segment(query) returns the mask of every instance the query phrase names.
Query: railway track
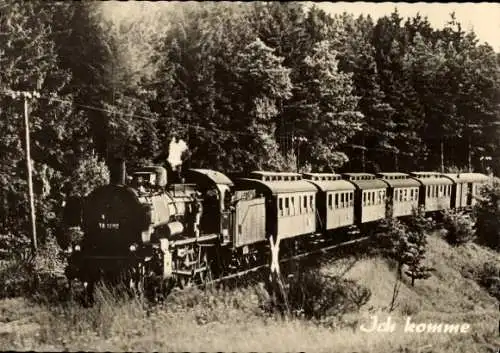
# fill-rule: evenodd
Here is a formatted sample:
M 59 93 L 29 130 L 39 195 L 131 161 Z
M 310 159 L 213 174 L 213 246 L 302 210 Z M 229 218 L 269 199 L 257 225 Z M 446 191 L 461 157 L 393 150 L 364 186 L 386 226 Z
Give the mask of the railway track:
M 343 249 L 356 244 L 360 244 L 368 241 L 371 238 L 368 236 L 364 236 L 359 238 L 335 244 L 327 245 L 327 246 L 297 254 L 283 258 L 278 261 L 280 264 L 289 263 L 293 261 L 299 261 L 318 254 L 322 256 L 329 255 L 334 255 L 330 253 L 333 250 Z M 266 264 L 261 264 L 248 269 L 243 270 L 233 273 L 202 283 L 193 285 L 183 288 L 174 288 L 175 293 L 179 293 L 197 288 L 201 288 L 219 284 L 228 281 L 243 277 L 271 267 L 271 263 L 264 263 Z
M 194 289 L 203 289 L 215 286 L 224 285 L 235 288 L 241 285 L 240 279 L 245 278 L 245 283 L 260 281 L 264 278 L 258 275 L 269 275 L 272 270 L 267 273 L 260 272 L 272 267 L 271 255 L 272 251 L 266 253 L 262 260 L 267 262 L 232 273 L 227 274 L 214 278 L 210 275 L 206 277 L 204 281 L 200 283 L 192 282 L 187 285 L 179 287 L 179 282 L 175 283 L 164 293 L 151 302 L 151 304 L 163 302 L 168 296 L 190 291 Z M 314 259 L 315 264 L 309 263 L 305 266 L 310 267 L 324 262 L 325 258 L 330 258 L 336 256 L 340 257 L 345 255 L 339 255 L 336 250 L 344 250 L 352 246 L 361 244 L 365 242 L 367 243 L 371 236 L 364 236 L 358 238 L 332 244 L 323 240 L 315 243 L 315 245 L 327 242 L 326 246 L 315 248 L 310 248 L 302 252 L 293 254 L 289 256 L 285 256 L 277 261 L 278 271 L 282 274 L 286 274 L 289 270 L 289 265 L 300 263 L 309 259 L 315 255 L 320 255 Z M 79 285 L 75 282 L 76 286 L 72 285 L 68 287 L 70 297 L 83 295 L 85 291 L 84 287 L 78 289 Z M 84 305 L 88 304 L 83 296 L 82 298 Z M 137 293 L 141 296 L 145 293 Z M 256 277 L 252 278 L 253 274 Z M 285 264 L 285 266 L 280 265 Z

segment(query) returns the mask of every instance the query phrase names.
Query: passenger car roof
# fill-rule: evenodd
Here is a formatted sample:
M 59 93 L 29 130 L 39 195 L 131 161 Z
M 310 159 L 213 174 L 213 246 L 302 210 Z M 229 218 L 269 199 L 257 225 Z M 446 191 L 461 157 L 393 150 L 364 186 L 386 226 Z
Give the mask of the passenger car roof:
M 264 181 L 256 179 L 248 178 L 242 178 L 236 180 L 236 184 L 239 185 L 249 187 L 256 187 L 274 195 L 283 193 L 304 192 L 316 192 L 317 190 L 315 186 L 308 182 L 304 180 L 288 181 Z
M 410 175 L 412 177 L 423 185 L 449 185 L 453 184 L 452 180 L 436 172 L 411 172 Z
M 442 175 L 449 178 L 454 182 L 459 183 L 479 182 L 483 182 L 488 180 L 488 176 L 485 175 L 480 173 L 446 173 Z
M 225 185 L 233 185 L 233 183 L 227 176 L 220 172 L 214 170 L 206 169 L 188 169 L 186 175 L 186 179 L 193 181 L 198 181 L 203 178 L 205 181 L 209 181 L 214 184 Z
M 389 186 L 393 188 L 410 187 L 419 187 L 420 183 L 416 180 L 408 175 L 409 174 L 403 173 L 394 172 L 392 173 L 378 173 L 377 176 L 379 178 L 389 185 Z
M 367 189 L 381 189 L 379 188 L 385 189 L 387 188 L 387 184 L 381 180 L 376 178 L 375 174 L 363 173 L 342 173 L 343 179 L 344 179 L 355 185 L 357 188 L 362 190 Z
M 296 181 L 302 179 L 302 175 L 298 173 L 288 172 L 281 172 L 261 171 L 254 171 L 250 173 L 249 178 L 259 180 L 266 182 L 277 181 Z
M 303 173 L 304 180 L 314 185 L 321 191 L 351 190 L 355 190 L 355 185 L 341 178 L 343 177 L 339 174 L 327 173 Z

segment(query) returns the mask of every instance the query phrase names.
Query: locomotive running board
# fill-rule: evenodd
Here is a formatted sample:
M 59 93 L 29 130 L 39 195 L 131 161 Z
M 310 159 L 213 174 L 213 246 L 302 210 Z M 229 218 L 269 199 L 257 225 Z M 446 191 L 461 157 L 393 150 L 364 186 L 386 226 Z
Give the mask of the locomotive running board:
M 176 275 L 191 276 L 204 271 L 208 269 L 206 268 L 208 267 L 204 266 L 199 268 L 191 271 L 181 270 L 174 270 L 173 269 L 172 274 Z
M 198 242 L 199 243 L 210 241 L 220 238 L 218 234 L 210 234 L 208 235 L 201 236 L 198 238 L 192 238 L 179 240 L 175 240 L 171 242 L 170 243 L 170 247 L 173 247 L 185 245 Z

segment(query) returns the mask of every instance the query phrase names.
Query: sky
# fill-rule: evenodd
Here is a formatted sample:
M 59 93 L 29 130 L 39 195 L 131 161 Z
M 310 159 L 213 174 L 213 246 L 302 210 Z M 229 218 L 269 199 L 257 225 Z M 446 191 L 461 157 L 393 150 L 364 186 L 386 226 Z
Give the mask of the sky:
M 442 28 L 450 18 L 450 13 L 455 12 L 456 18 L 465 30 L 473 29 L 481 42 L 487 42 L 493 47 L 495 51 L 500 52 L 500 4 L 496 3 L 427 3 L 421 2 L 417 3 L 391 2 L 376 3 L 364 2 L 303 2 L 308 6 L 314 4 L 330 14 L 346 12 L 356 15 L 363 14 L 370 14 L 375 20 L 382 16 L 390 14 L 396 7 L 403 18 L 412 17 L 419 12 L 423 16 L 428 17 L 430 23 L 436 28 Z M 165 9 L 174 2 L 163 2 L 133 1 L 125 2 L 110 1 L 102 3 L 108 16 L 118 18 L 131 17 L 142 12 L 155 12 L 161 9 Z

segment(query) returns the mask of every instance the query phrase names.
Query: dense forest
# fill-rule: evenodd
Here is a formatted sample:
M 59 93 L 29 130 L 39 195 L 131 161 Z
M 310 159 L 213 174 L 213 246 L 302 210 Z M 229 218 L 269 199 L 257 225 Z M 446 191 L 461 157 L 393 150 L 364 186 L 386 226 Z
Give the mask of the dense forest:
M 111 158 L 124 157 L 130 167 L 146 163 L 166 164 L 172 139 L 183 139 L 189 147 L 182 157 L 184 166 L 210 168 L 232 173 L 260 169 L 274 170 L 357 171 L 472 170 L 484 173 L 489 166 L 500 175 L 500 77 L 499 72 L 500 56 L 490 45 L 481 43 L 472 31 L 465 31 L 452 14 L 445 28 L 434 29 L 425 17 L 402 18 L 397 11 L 376 21 L 368 16 L 356 17 L 347 13 L 333 17 L 315 7 L 305 9 L 301 3 L 197 3 L 179 4 L 146 19 L 114 21 L 104 16 L 100 2 L 69 2 L 9 1 L 0 4 L 0 203 L 0 234 L 25 233 L 29 228 L 23 118 L 23 100 L 11 91 L 37 91 L 41 97 L 29 100 L 31 143 L 39 234 L 43 237 L 55 226 L 62 202 L 70 194 L 85 195 L 93 185 L 107 179 L 106 162 Z

